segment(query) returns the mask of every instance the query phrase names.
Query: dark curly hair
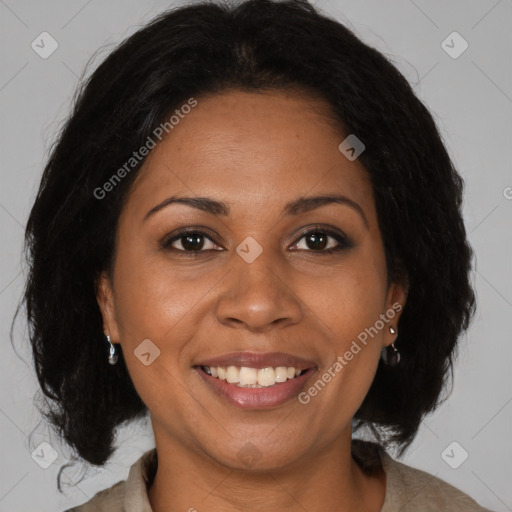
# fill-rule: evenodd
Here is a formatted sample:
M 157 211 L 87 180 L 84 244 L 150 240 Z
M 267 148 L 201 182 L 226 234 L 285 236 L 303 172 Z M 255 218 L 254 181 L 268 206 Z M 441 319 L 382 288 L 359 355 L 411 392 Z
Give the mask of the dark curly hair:
M 380 363 L 370 390 L 354 418 L 354 428 L 369 427 L 382 445 L 398 447 L 400 455 L 412 442 L 424 415 L 437 407 L 452 371 L 458 337 L 469 325 L 475 310 L 475 296 L 470 281 L 472 250 L 468 242 L 461 212 L 463 181 L 450 160 L 432 116 L 397 69 L 381 53 L 363 43 L 348 28 L 326 16 L 304 0 L 251 0 L 236 4 L 202 2 L 164 12 L 117 47 L 79 87 L 71 114 L 51 151 L 26 228 L 25 249 L 30 269 L 21 305 L 25 305 L 36 372 L 42 391 L 41 411 L 82 460 L 102 466 L 113 453 L 116 428 L 127 421 L 146 416 L 147 410 L 131 382 L 121 351 L 118 365 L 109 366 L 102 319 L 96 297 L 96 279 L 102 270 L 112 273 L 118 217 L 144 159 L 102 201 L 95 193 L 172 112 L 189 99 L 230 90 L 250 91 L 302 90 L 326 100 L 343 134 L 354 133 L 367 147 L 359 158 L 371 180 L 385 251 L 388 281 L 407 283 L 409 293 L 398 327 L 397 347 L 403 358 L 396 368 Z

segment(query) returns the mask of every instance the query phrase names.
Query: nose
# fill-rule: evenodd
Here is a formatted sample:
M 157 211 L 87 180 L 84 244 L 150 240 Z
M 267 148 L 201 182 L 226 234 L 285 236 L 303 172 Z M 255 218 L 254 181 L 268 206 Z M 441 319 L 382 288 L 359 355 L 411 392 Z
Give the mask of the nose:
M 299 298 L 294 290 L 291 282 L 287 282 L 286 269 L 272 261 L 272 257 L 265 250 L 254 262 L 248 263 L 237 255 L 233 256 L 234 260 L 231 270 L 223 281 L 223 286 L 216 305 L 216 314 L 219 322 L 233 328 L 244 328 L 253 332 L 265 333 L 279 326 L 280 328 L 298 323 L 303 316 L 303 309 Z

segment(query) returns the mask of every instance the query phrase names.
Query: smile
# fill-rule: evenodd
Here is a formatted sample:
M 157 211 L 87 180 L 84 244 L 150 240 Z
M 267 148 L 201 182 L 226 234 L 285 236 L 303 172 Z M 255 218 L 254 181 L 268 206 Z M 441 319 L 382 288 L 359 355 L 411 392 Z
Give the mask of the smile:
M 224 367 L 220 366 L 216 367 L 200 366 L 201 370 L 207 374 L 215 378 L 240 387 L 249 388 L 259 388 L 270 387 L 299 377 L 305 370 L 301 370 L 294 367 L 289 367 L 283 366 L 259 368 L 230 366 Z

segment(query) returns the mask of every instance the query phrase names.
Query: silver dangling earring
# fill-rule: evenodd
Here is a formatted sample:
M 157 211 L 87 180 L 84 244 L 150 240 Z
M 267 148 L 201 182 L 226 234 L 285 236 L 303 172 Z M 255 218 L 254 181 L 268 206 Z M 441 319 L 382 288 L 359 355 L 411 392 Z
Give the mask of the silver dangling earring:
M 385 363 L 390 366 L 394 367 L 398 365 L 400 361 L 400 353 L 393 343 L 391 345 L 383 348 L 382 353 L 382 358 Z M 391 334 L 396 334 L 396 330 L 391 326 L 389 328 Z
M 114 365 L 117 363 L 118 359 L 118 355 L 117 355 L 115 346 L 112 343 L 108 334 L 106 337 L 109 344 L 109 352 L 108 361 L 110 365 Z

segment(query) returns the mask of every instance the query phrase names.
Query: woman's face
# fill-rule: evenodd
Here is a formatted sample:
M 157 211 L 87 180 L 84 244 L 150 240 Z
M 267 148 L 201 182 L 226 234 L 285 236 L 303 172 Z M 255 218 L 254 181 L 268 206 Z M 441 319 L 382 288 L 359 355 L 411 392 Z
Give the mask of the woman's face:
M 342 438 L 350 438 L 351 421 L 372 383 L 382 348 L 395 340 L 388 327 L 397 325 L 396 303 L 405 304 L 404 290 L 396 283 L 387 288 L 385 255 L 370 183 L 359 160 L 351 161 L 337 148 L 345 137 L 325 120 L 327 105 L 318 99 L 282 92 L 260 94 L 233 92 L 202 98 L 150 154 L 133 187 L 119 219 L 113 281 L 102 275 L 98 295 L 106 332 L 121 346 L 133 383 L 150 412 L 157 443 L 170 443 L 230 467 L 272 468 L 303 461 Z M 169 197 L 195 199 L 197 205 L 174 202 L 147 214 Z M 230 381 L 259 382 L 262 387 L 248 387 L 218 379 L 225 367 Z M 345 200 L 310 200 L 318 196 L 343 196 Z M 288 366 L 304 371 L 294 380 Z M 182 235 L 184 228 L 207 233 Z

